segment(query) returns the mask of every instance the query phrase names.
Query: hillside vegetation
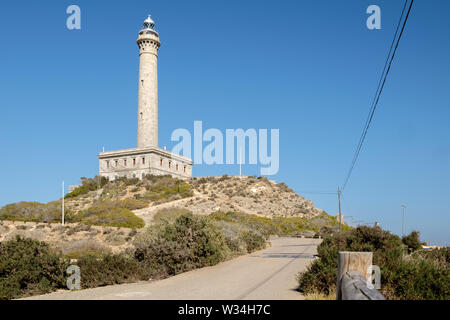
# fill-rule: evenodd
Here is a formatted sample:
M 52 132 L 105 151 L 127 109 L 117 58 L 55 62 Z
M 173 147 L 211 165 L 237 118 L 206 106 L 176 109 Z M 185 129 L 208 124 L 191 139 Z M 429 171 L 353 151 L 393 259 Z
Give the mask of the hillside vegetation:
M 100 248 L 86 247 L 87 251 L 77 251 L 66 254 L 59 248 L 50 246 L 45 242 L 18 237 L 7 241 L 0 242 L 0 299 L 11 299 L 30 295 L 47 293 L 59 289 L 65 289 L 65 270 L 71 259 L 76 259 L 76 263 L 82 271 L 82 288 L 87 288 L 152 279 L 160 279 L 197 268 L 213 265 L 239 255 L 249 253 L 266 247 L 268 236 L 272 234 L 257 224 L 241 225 L 235 222 L 219 220 L 215 217 L 195 215 L 185 210 L 181 210 L 165 211 L 156 214 L 154 223 L 135 236 L 131 247 L 120 253 L 112 253 Z
M 450 254 L 450 248 L 437 249 L 426 251 L 421 249 L 418 232 L 413 232 L 402 239 L 378 227 L 373 228 L 361 226 L 354 229 L 327 237 L 318 247 L 318 253 L 319 259 L 314 260 L 307 270 L 298 277 L 300 290 L 308 295 L 321 295 L 325 297 L 331 294 L 335 294 L 335 289 L 337 278 L 337 267 L 338 251 L 368 251 L 373 252 L 373 264 L 378 265 L 381 271 L 381 292 L 389 299 L 421 300 L 450 299 L 450 276 L 449 272 Z
M 65 196 L 65 221 L 69 223 L 78 223 L 91 225 L 132 228 L 141 228 L 146 224 L 142 218 L 148 212 L 155 213 L 162 204 L 176 203 L 175 207 L 182 207 L 196 214 L 207 215 L 218 211 L 225 212 L 232 211 L 272 218 L 278 218 L 277 222 L 284 231 L 295 230 L 313 230 L 318 233 L 320 222 L 308 224 L 308 219 L 315 218 L 320 216 L 323 221 L 322 225 L 334 224 L 334 219 L 326 215 L 324 211 L 315 208 L 313 202 L 302 197 L 297 194 L 283 183 L 278 184 L 263 177 L 231 177 L 227 176 L 217 177 L 192 178 L 186 181 L 173 178 L 169 176 L 157 176 L 147 175 L 143 180 L 120 178 L 111 182 L 102 177 L 88 178 L 81 178 L 82 184 Z M 7 205 L 0 209 L 0 220 L 25 221 L 44 223 L 56 223 L 61 221 L 61 200 L 45 203 L 35 202 L 20 202 Z M 294 217 L 299 219 L 281 220 L 289 217 Z
M 309 230 L 313 234 L 325 235 L 335 233 L 339 226 L 335 218 L 316 208 L 312 202 L 298 195 L 282 183 L 277 184 L 265 178 L 247 177 L 221 177 L 193 178 L 185 181 L 166 176 L 154 176 L 148 175 L 143 180 L 122 178 L 112 181 L 97 177 L 92 179 L 82 178 L 82 184 L 65 196 L 65 226 L 60 225 L 62 200 L 47 203 L 21 202 L 7 205 L 0 209 L 0 299 L 9 299 L 50 292 L 65 287 L 65 269 L 72 258 L 82 270 L 82 288 L 87 288 L 152 279 L 160 279 L 197 268 L 214 265 L 231 258 L 265 248 L 271 235 L 295 235 Z M 32 255 L 37 255 L 42 259 L 35 259 Z
M 65 221 L 69 223 L 78 223 L 92 225 L 131 228 L 142 228 L 146 223 L 131 211 L 144 208 L 148 206 L 192 196 L 191 186 L 183 181 L 164 176 L 160 177 L 148 176 L 142 180 L 121 178 L 111 182 L 104 178 L 96 177 L 92 179 L 82 178 L 82 184 L 74 190 L 65 196 Z M 37 202 L 21 202 L 7 205 L 0 209 L 0 220 L 23 221 L 53 223 L 61 221 L 61 200 L 45 204 Z

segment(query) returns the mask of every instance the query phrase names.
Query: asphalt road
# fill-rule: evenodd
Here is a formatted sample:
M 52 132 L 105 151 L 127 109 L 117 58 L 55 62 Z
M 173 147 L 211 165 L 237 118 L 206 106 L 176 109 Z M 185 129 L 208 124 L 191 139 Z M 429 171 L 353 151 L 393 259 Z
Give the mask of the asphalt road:
M 276 238 L 271 240 L 272 246 L 266 249 L 219 264 L 215 266 L 195 270 L 162 280 L 110 286 L 76 291 L 62 291 L 40 296 L 32 297 L 28 299 L 84 300 L 100 300 L 117 299 L 124 300 L 129 299 L 133 300 L 150 299 L 173 300 L 185 299 L 198 300 L 210 299 L 237 300 L 252 299 L 256 300 L 271 299 L 303 299 L 302 295 L 296 291 L 297 285 L 296 277 L 297 273 L 304 270 L 313 258 L 320 240 L 316 239 L 292 238 Z

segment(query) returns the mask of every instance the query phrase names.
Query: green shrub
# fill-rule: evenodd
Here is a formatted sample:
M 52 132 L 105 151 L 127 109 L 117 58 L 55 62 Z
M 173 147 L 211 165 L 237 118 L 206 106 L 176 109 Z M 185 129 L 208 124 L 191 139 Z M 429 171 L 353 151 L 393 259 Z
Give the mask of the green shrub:
M 122 177 L 123 181 L 125 185 L 125 186 L 129 186 L 138 184 L 139 180 L 140 182 L 139 178 L 130 178 Z
M 108 254 L 100 257 L 97 255 L 88 254 L 79 257 L 76 264 L 80 267 L 81 273 L 81 285 L 83 289 L 109 285 L 134 282 L 142 280 L 148 280 L 150 274 L 141 265 L 137 260 L 124 254 Z
M 61 222 L 61 209 L 62 201 L 55 201 L 45 204 L 37 202 L 20 202 L 7 205 L 0 209 L 0 220 L 22 221 L 43 222 L 50 223 L 57 222 Z M 67 222 L 71 222 L 74 216 L 70 210 L 66 209 L 65 212 L 65 218 Z
M 246 245 L 247 251 L 249 253 L 259 250 L 264 249 L 266 246 L 266 238 L 258 232 L 253 230 L 246 230 L 242 232 L 240 236 Z
M 88 178 L 82 177 L 81 180 L 82 184 L 74 190 L 66 195 L 65 194 L 65 198 L 73 198 L 82 195 L 86 194 L 91 191 L 95 191 L 104 186 L 108 183 L 108 179 L 104 177 L 97 176 L 93 178 Z
M 385 295 L 393 299 L 416 300 L 450 300 L 450 276 L 448 272 L 448 265 L 445 267 L 440 267 L 435 264 L 433 260 L 427 259 L 399 259 L 395 265 L 391 264 L 389 269 L 385 270 L 385 276 L 382 272 L 382 282 Z
M 242 254 L 251 253 L 251 252 L 265 248 L 267 243 L 266 241 L 266 237 L 262 234 L 256 229 L 251 229 L 248 227 L 233 221 L 218 220 L 214 219 L 213 222 L 220 230 L 224 236 L 226 244 L 230 250 L 233 256 L 237 256 Z M 210 219 L 212 217 L 207 217 Z
M 75 218 L 76 221 L 86 224 L 103 226 L 122 227 L 136 229 L 146 226 L 144 220 L 137 216 L 128 209 L 119 206 L 122 204 L 120 202 L 100 201 L 89 208 L 78 213 Z
M 304 273 L 299 274 L 298 278 L 300 291 L 307 293 L 319 292 L 327 294 L 334 289 L 337 277 L 337 260 L 339 251 L 368 251 L 373 252 L 373 264 L 380 266 L 381 276 L 382 292 L 388 299 L 450 299 L 449 287 L 450 281 L 448 270 L 448 261 L 447 252 L 443 251 L 438 253 L 417 251 L 412 255 L 408 255 L 400 238 L 378 227 L 374 228 L 362 226 L 355 229 L 328 237 L 318 246 L 318 253 L 319 259 L 314 260 Z
M 170 176 L 153 176 L 147 175 L 145 179 L 152 183 L 146 186 L 147 192 L 143 194 L 140 198 L 144 200 L 161 203 L 171 201 L 188 197 L 192 197 L 193 193 L 191 186 L 187 183 L 185 181 L 173 178 Z
M 290 218 L 282 217 L 274 217 L 273 219 L 274 223 L 278 226 L 279 229 L 281 234 L 289 235 L 297 232 L 306 230 L 307 228 L 307 219 L 300 217 L 288 217 Z
M 450 262 L 450 247 L 445 247 L 443 248 L 437 248 L 430 250 L 422 250 L 416 251 L 411 255 L 416 259 L 424 259 L 429 260 L 434 262 L 436 266 L 442 267 L 447 266 Z
M 339 225 L 335 218 L 324 213 L 309 219 L 301 217 L 276 217 L 270 218 L 230 211 L 228 212 L 223 212 L 219 211 L 210 214 L 209 217 L 218 221 L 236 222 L 253 230 L 257 230 L 267 238 L 270 235 L 291 235 L 301 231 L 308 230 L 318 232 L 320 229 L 329 228 L 329 230 L 339 230 Z M 342 225 L 342 230 L 348 230 L 350 229 L 347 225 Z
M 69 242 L 61 246 L 61 250 L 65 257 L 71 259 L 78 259 L 83 256 L 87 255 L 91 255 L 101 257 L 106 254 L 110 252 L 110 249 L 101 243 L 94 240 L 87 239 L 78 240 Z
M 420 233 L 417 231 L 412 231 L 410 234 L 402 237 L 402 242 L 408 247 L 408 251 L 411 252 L 413 252 L 422 248 L 422 245 L 420 241 Z
M 63 259 L 62 255 L 51 251 L 47 243 L 18 237 L 14 240 L 0 243 L 0 299 L 12 299 L 24 296 L 48 293 L 57 289 L 64 288 L 66 285 L 65 271 L 67 266 L 67 261 Z
M 304 228 L 308 230 L 311 230 L 317 233 L 322 229 L 322 231 L 325 230 L 321 228 L 328 228 L 328 230 L 331 234 L 334 233 L 339 230 L 339 223 L 336 219 L 336 218 L 332 216 L 325 213 L 321 213 L 321 214 L 305 220 L 305 224 Z M 348 225 L 342 223 L 340 227 L 342 231 L 347 231 L 351 229 Z
M 147 269 L 152 271 L 154 277 L 165 277 L 187 271 L 197 268 L 214 265 L 226 259 L 229 254 L 229 250 L 225 242 L 224 236 L 216 226 L 207 218 L 203 216 L 197 216 L 190 213 L 186 213 L 179 216 L 173 223 L 163 220 L 151 226 L 138 237 L 135 242 L 136 248 L 135 257 L 146 265 Z
M 221 231 L 225 238 L 226 245 L 227 245 L 231 252 L 232 256 L 237 256 L 248 253 L 247 249 L 247 245 L 242 238 L 242 232 L 248 229 L 238 224 L 238 223 L 220 220 L 216 220 L 214 223 Z
M 193 213 L 192 212 L 184 208 L 172 207 L 173 208 L 169 208 L 161 209 L 154 214 L 153 218 L 153 222 L 158 223 L 160 223 L 164 221 L 170 223 L 174 223 L 178 217 L 184 214 L 191 213 Z
M 335 265 L 321 259 L 316 259 L 318 260 L 314 260 L 312 264 L 308 266 L 307 271 L 298 275 L 299 289 L 303 292 L 309 294 L 313 293 L 318 292 L 328 295 L 332 292 L 335 287 L 336 283 L 337 274 L 337 264 Z
M 257 230 L 267 239 L 271 235 L 280 234 L 280 230 L 279 227 L 272 219 L 264 217 L 259 217 L 259 216 L 241 213 L 229 211 L 230 212 L 225 212 L 217 211 L 219 212 L 214 212 L 209 215 L 210 218 L 219 221 L 225 221 L 238 223 L 248 228 L 253 230 Z
M 131 198 L 126 199 L 117 201 L 115 205 L 118 207 L 124 208 L 130 210 L 135 210 L 144 208 L 148 207 L 149 204 L 148 203 L 144 201 Z

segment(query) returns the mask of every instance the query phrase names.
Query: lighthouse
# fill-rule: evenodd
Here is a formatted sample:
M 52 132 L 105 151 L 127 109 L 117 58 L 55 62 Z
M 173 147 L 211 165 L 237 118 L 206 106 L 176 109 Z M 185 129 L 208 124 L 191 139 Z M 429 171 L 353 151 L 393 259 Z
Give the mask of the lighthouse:
M 137 40 L 137 44 L 139 48 L 139 78 L 138 101 L 137 143 L 137 148 L 158 147 L 158 81 L 157 68 L 158 52 L 160 45 L 159 36 L 155 29 L 155 24 L 150 15 L 143 23 L 143 28 L 139 31 L 139 35 Z
M 101 152 L 98 156 L 99 162 L 99 175 L 114 180 L 122 177 L 143 179 L 146 175 L 169 175 L 179 178 L 188 178 L 192 176 L 192 169 L 193 163 L 191 159 L 159 148 L 158 143 L 158 72 L 157 63 L 160 44 L 159 35 L 155 28 L 155 24 L 150 15 L 145 20 L 138 34 L 137 44 L 139 49 L 138 104 L 137 113 L 137 148 Z

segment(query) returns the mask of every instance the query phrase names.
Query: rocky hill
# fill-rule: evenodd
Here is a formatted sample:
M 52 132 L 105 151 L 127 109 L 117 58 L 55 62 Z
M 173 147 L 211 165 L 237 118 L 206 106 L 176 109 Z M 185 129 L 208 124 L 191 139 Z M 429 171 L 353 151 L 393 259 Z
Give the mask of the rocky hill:
M 178 180 L 170 177 L 165 177 L 148 176 L 145 180 L 123 179 L 108 183 L 100 187 L 94 183 L 92 187 L 97 189 L 83 195 L 71 197 L 70 193 L 65 206 L 73 212 L 87 210 L 97 202 L 106 200 L 117 201 L 127 201 L 136 200 L 145 202 L 142 207 L 138 204 L 134 207 L 129 207 L 137 216 L 142 218 L 147 224 L 151 222 L 153 214 L 160 210 L 175 207 L 186 209 L 196 214 L 206 215 L 218 211 L 231 211 L 267 217 L 294 217 L 311 218 L 325 212 L 315 207 L 313 202 L 297 194 L 284 183 L 277 183 L 264 177 L 230 176 L 225 175 L 217 177 L 195 177 L 185 181 Z
M 161 204 L 157 203 L 149 207 L 134 211 L 136 215 L 142 217 L 146 222 L 150 221 L 153 214 L 159 210 L 174 206 L 184 208 L 196 214 L 201 214 L 206 215 L 218 211 L 232 211 L 268 217 L 296 217 L 311 218 L 320 214 L 324 213 L 324 211 L 315 207 L 313 201 L 307 199 L 297 194 L 284 183 L 276 183 L 264 177 L 254 177 L 223 176 L 219 177 L 210 177 L 192 178 L 186 182 L 192 187 L 192 196 L 176 200 Z
M 180 180 L 167 176 L 146 176 L 144 180 L 122 178 L 112 181 L 97 177 L 92 179 L 82 178 L 82 184 L 65 196 L 65 214 L 66 226 L 61 226 L 61 200 L 50 202 L 45 204 L 36 202 L 21 202 L 8 205 L 0 209 L 0 241 L 9 240 L 18 235 L 48 242 L 60 248 L 69 255 L 76 255 L 78 251 L 98 251 L 98 246 L 104 246 L 109 250 L 114 252 L 126 249 L 143 226 L 151 224 L 154 216 L 157 212 L 189 211 L 195 214 L 206 215 L 218 212 L 234 212 L 267 218 L 292 219 L 284 223 L 288 229 L 295 225 L 292 230 L 316 230 L 334 223 L 335 219 L 329 216 L 322 210 L 315 207 L 313 202 L 297 194 L 284 183 L 276 183 L 264 177 L 239 177 L 226 175 L 219 177 L 195 177 L 188 180 Z

